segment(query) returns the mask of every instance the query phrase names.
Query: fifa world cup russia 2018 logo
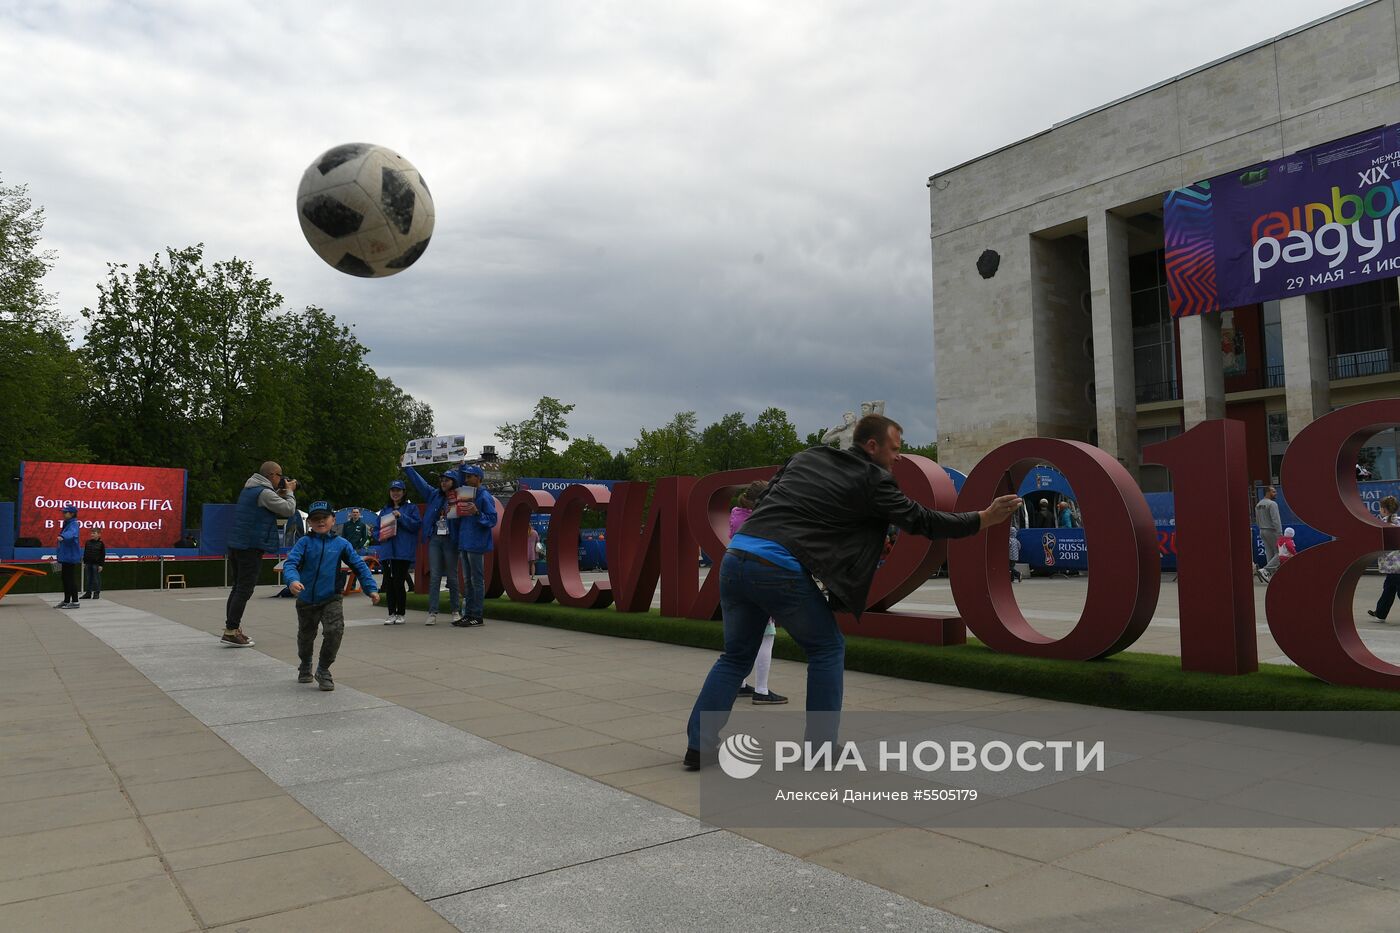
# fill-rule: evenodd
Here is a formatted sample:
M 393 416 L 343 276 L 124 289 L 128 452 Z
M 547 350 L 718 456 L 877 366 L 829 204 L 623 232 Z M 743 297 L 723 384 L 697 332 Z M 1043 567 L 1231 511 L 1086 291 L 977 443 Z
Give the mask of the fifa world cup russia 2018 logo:
M 1046 566 L 1053 566 L 1055 562 L 1056 538 L 1053 532 L 1046 532 L 1043 536 L 1042 541 L 1044 552 L 1044 561 Z

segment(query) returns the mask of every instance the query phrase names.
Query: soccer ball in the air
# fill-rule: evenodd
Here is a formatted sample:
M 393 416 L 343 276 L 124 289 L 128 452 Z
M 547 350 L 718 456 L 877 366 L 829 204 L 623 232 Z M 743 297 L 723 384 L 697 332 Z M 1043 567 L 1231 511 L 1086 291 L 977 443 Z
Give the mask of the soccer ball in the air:
M 304 172 L 297 193 L 298 216 L 307 241 L 325 262 L 342 272 L 364 278 L 394 275 L 413 264 L 426 251 L 434 226 L 434 205 L 420 173 L 407 159 L 384 147 L 366 143 L 352 143 L 334 147 L 318 157 Z

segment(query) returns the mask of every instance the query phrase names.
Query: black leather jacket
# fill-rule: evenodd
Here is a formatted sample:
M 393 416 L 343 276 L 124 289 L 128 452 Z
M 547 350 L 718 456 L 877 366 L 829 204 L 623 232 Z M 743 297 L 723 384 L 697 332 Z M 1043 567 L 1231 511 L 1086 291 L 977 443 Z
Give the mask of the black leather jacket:
M 742 533 L 780 543 L 826 586 L 836 607 L 860 615 L 866 607 L 871 583 L 880 559 L 888 525 L 929 538 L 958 538 L 976 533 L 981 526 L 978 512 L 949 513 L 927 509 L 903 495 L 892 475 L 856 446 L 843 450 L 821 445 L 795 454 L 780 469 L 742 529 Z

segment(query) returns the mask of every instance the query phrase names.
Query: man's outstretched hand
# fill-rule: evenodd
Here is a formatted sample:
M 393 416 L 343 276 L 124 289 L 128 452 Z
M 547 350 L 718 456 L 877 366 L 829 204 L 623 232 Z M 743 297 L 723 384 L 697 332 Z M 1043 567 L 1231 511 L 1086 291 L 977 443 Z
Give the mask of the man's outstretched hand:
M 1006 495 L 995 498 L 990 505 L 979 513 L 981 522 L 980 529 L 984 529 L 1000 523 L 1007 519 L 1022 507 L 1022 499 L 1014 495 Z

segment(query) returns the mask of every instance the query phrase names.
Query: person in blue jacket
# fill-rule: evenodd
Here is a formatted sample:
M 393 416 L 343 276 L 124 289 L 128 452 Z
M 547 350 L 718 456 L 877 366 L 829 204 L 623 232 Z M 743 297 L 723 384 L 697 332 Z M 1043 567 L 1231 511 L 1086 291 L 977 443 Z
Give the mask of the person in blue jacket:
M 458 471 L 463 483 L 458 491 L 459 499 L 470 493 L 471 502 L 459 509 L 458 530 L 458 546 L 466 565 L 462 614 L 452 625 L 459 627 L 481 626 L 484 622 L 484 555 L 493 549 L 492 529 L 497 524 L 497 515 L 493 495 L 481 486 L 484 474 L 480 466 L 466 465 Z
M 61 609 L 74 609 L 79 607 L 79 571 L 83 555 L 80 526 L 77 520 L 77 506 L 71 503 L 65 503 L 61 509 L 63 518 L 60 534 L 57 543 L 56 559 L 60 565 L 64 595 L 63 602 L 57 607 Z
M 312 683 L 311 661 L 318 625 L 323 633 L 319 662 L 314 678 L 322 691 L 335 690 L 330 668 L 337 655 L 344 631 L 342 596 L 336 584 L 337 569 L 342 561 L 359 576 L 363 593 L 376 605 L 379 601 L 378 589 L 368 567 L 349 542 L 334 533 L 335 515 L 328 502 L 321 500 L 312 503 L 308 511 L 308 534 L 296 541 L 284 564 L 284 576 L 290 591 L 297 599 L 299 668 L 298 682 Z
M 389 502 L 379 513 L 377 555 L 383 572 L 383 591 L 387 597 L 388 618 L 384 625 L 404 625 L 406 609 L 406 592 L 408 576 L 416 557 L 418 537 L 421 521 L 417 508 L 407 499 L 405 483 L 399 479 L 389 483 Z
M 428 543 L 429 563 L 428 608 L 427 625 L 435 624 L 438 611 L 442 577 L 447 576 L 450 609 L 454 617 L 460 612 L 460 602 L 458 586 L 457 519 L 446 507 L 461 479 L 456 470 L 447 470 L 440 476 L 437 488 L 430 486 L 412 466 L 404 466 L 404 471 L 425 503 L 421 526 L 421 536 Z

